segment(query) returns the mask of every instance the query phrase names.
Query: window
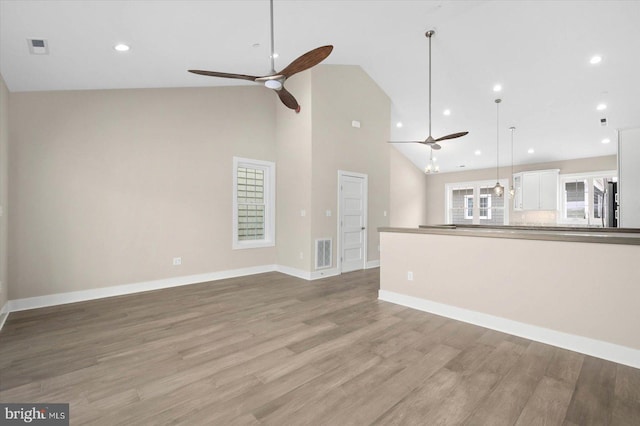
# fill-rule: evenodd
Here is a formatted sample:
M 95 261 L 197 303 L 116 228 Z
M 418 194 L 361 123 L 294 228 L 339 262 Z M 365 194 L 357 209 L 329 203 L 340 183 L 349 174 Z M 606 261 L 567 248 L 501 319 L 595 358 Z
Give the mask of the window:
M 606 220 L 608 216 L 607 207 L 607 190 L 608 182 L 613 182 L 617 180 L 615 171 L 610 171 L 606 172 L 600 172 L 584 173 L 573 175 L 560 175 L 560 187 L 562 199 L 561 214 L 560 223 L 569 224 L 593 226 L 605 226 Z
M 491 219 L 491 194 L 485 194 L 487 193 L 483 194 L 480 194 L 480 199 L 479 197 L 480 204 L 479 208 L 480 206 L 479 218 L 482 219 Z
M 464 195 L 464 209 L 465 207 L 464 218 L 467 219 L 473 219 L 473 199 L 474 199 L 473 195 Z
M 493 187 L 496 181 L 475 181 L 477 182 L 458 183 L 446 184 L 446 211 L 447 223 L 458 224 L 472 224 L 501 225 L 508 224 L 508 211 L 505 210 L 505 197 L 495 197 L 493 194 Z M 507 186 L 507 181 L 501 181 L 501 185 Z
M 275 245 L 275 163 L 234 157 L 233 162 L 233 242 L 232 247 L 236 249 L 266 247 Z

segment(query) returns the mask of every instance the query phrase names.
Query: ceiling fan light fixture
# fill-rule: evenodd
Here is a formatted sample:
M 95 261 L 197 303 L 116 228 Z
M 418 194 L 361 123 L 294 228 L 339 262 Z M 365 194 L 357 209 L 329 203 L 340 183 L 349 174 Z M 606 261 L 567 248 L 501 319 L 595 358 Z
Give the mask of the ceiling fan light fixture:
M 125 52 L 130 50 L 130 46 L 121 43 L 114 46 L 114 50 L 118 51 L 119 52 Z
M 495 92 L 499 92 L 503 89 L 502 88 L 501 84 L 495 84 L 493 87 L 493 91 Z
M 283 85 L 282 84 L 279 80 L 273 79 L 271 80 L 266 80 L 265 83 L 264 83 L 267 88 L 275 90 L 279 90 L 281 89 Z

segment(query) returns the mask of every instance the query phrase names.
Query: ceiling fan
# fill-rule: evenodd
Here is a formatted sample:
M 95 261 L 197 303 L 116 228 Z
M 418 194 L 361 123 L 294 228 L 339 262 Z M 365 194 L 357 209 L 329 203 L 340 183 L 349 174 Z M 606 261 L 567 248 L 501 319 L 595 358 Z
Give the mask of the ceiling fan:
M 271 54 L 270 58 L 271 62 L 271 74 L 264 76 L 255 76 L 242 74 L 228 73 L 200 70 L 187 70 L 191 73 L 208 76 L 247 80 L 263 84 L 268 88 L 274 90 L 277 94 L 279 98 L 285 106 L 296 111 L 296 113 L 300 113 L 300 106 L 294 96 L 284 88 L 284 84 L 287 79 L 295 74 L 310 68 L 320 63 L 334 50 L 332 45 L 321 46 L 306 53 L 296 59 L 280 72 L 276 72 L 274 62 L 275 57 L 274 42 L 273 13 L 273 0 L 270 0 L 270 18 Z
M 445 140 L 458 138 L 466 135 L 470 132 L 460 132 L 451 134 L 437 138 L 434 138 L 431 133 L 432 122 L 431 115 L 431 54 L 431 37 L 435 34 L 435 30 L 428 30 L 425 35 L 429 40 L 429 134 L 427 138 L 423 141 L 390 141 L 390 143 L 417 143 L 424 144 L 428 146 L 432 149 L 438 150 L 442 148 L 437 142 Z

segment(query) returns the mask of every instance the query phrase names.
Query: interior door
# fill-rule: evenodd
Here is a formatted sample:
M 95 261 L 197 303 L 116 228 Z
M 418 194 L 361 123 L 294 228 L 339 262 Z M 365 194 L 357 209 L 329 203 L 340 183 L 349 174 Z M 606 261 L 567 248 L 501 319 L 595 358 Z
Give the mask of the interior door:
M 340 258 L 341 272 L 347 272 L 365 268 L 366 254 L 366 240 L 367 176 L 354 173 L 340 172 L 339 177 L 340 195 L 339 200 L 340 222 Z

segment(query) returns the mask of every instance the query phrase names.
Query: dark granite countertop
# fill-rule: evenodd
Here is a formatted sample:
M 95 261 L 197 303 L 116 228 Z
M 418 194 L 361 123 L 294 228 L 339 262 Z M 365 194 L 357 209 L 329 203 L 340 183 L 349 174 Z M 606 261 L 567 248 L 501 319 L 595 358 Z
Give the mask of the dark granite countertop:
M 517 239 L 574 242 L 633 245 L 640 245 L 640 229 L 618 228 L 555 227 L 551 226 L 543 227 L 521 226 L 460 225 L 422 225 L 418 228 L 381 227 L 377 230 L 381 232 L 428 234 L 460 236 Z

